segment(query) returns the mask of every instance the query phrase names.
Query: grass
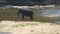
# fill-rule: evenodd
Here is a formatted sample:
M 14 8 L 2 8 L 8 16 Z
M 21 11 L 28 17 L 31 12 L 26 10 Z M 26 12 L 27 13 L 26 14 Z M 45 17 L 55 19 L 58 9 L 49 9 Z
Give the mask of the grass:
M 17 15 L 17 9 L 0 9 L 0 20 L 16 20 L 18 16 Z
M 26 23 L 28 24 L 22 24 L 12 25 L 12 27 L 16 27 L 23 26 L 21 27 L 28 26 L 33 26 L 37 25 L 36 26 L 39 24 L 35 23 L 31 23 L 33 24 Z
M 19 19 L 17 14 L 18 14 L 18 9 L 14 9 L 13 8 L 9 9 L 0 9 L 0 21 L 3 20 L 7 20 L 14 21 L 34 21 L 47 22 L 52 22 L 57 20 L 55 19 L 52 18 L 52 19 L 48 17 L 37 16 L 36 18 L 36 14 L 41 14 L 42 10 L 38 10 L 32 9 L 32 10 L 34 13 L 33 20 L 30 20 L 29 17 L 25 17 L 25 19 L 23 20 L 21 18 L 21 16 L 18 16 L 20 17 Z M 58 20 L 60 20 L 59 18 Z

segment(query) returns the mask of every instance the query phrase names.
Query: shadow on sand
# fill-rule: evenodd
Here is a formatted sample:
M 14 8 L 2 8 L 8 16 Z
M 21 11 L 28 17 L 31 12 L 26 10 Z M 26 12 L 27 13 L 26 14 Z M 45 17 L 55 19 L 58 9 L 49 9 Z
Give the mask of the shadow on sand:
M 0 34 L 12 34 L 12 32 L 0 32 Z

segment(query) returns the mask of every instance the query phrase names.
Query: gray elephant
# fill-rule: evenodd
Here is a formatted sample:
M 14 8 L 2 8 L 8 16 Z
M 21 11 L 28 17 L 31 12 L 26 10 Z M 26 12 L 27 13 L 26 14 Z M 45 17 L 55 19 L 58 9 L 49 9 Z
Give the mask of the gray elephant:
M 33 12 L 30 10 L 23 9 L 19 9 L 18 13 L 18 17 L 21 13 L 22 14 L 22 18 L 23 20 L 25 15 L 26 16 L 30 17 L 30 19 L 33 19 Z

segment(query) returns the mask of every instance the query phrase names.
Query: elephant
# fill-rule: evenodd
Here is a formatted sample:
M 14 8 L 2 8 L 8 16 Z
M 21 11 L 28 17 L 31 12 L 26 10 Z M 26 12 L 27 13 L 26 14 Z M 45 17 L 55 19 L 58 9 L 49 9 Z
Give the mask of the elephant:
M 18 17 L 21 13 L 22 14 L 22 18 L 23 20 L 25 15 L 26 16 L 30 17 L 31 21 L 33 18 L 33 12 L 30 10 L 23 9 L 19 9 L 18 13 Z

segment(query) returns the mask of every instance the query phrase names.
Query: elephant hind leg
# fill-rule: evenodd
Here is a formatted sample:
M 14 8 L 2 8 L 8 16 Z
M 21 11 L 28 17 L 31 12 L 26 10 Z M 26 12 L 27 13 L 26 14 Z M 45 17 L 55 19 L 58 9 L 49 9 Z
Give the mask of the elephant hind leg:
M 31 15 L 30 19 L 33 20 L 33 17 Z

